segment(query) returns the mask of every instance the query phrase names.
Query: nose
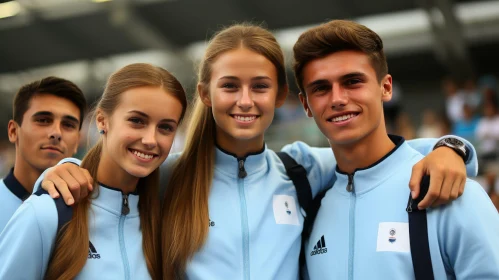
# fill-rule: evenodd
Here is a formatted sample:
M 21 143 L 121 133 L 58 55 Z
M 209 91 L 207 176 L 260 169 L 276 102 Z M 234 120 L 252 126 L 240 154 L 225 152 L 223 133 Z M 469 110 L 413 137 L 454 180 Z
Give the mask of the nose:
M 61 123 L 57 122 L 54 122 L 50 129 L 49 134 L 48 136 L 50 140 L 54 140 L 58 142 L 60 142 L 62 137 L 61 127 Z
M 154 126 L 150 126 L 144 133 L 142 137 L 142 144 L 144 144 L 147 148 L 151 149 L 155 147 L 156 147 L 157 143 L 156 134 L 156 127 Z
M 331 107 L 334 109 L 338 109 L 343 107 L 347 105 L 348 101 L 348 92 L 347 90 L 342 88 L 339 84 L 334 84 L 332 88 L 331 97 Z
M 237 106 L 244 110 L 250 109 L 250 108 L 254 106 L 254 103 L 252 99 L 252 95 L 250 90 L 249 87 L 245 87 L 247 86 L 243 87 L 242 86 L 242 91 L 237 102 Z

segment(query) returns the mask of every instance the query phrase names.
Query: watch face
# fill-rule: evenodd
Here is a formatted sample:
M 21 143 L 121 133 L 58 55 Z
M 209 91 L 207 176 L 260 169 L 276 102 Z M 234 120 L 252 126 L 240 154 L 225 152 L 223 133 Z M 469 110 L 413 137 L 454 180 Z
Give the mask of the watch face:
M 453 145 L 457 146 L 458 147 L 464 146 L 464 143 L 461 141 L 455 138 L 446 138 L 445 141 L 450 144 Z

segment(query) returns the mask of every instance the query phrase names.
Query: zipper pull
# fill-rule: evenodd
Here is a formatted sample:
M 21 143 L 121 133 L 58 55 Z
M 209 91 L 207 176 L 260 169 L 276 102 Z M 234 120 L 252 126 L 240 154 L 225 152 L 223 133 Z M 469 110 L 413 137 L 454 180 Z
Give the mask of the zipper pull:
M 411 195 L 409 198 L 408 204 L 406 210 L 409 214 L 410 213 L 414 210 L 412 208 L 413 200 L 412 196 Z
M 239 159 L 238 164 L 239 169 L 238 176 L 240 178 L 245 178 L 247 175 L 247 173 L 244 167 L 244 159 Z
M 130 211 L 128 203 L 128 196 L 127 194 L 123 194 L 122 197 L 123 198 L 122 201 L 122 215 L 126 215 L 129 214 Z
M 354 189 L 353 178 L 353 174 L 348 174 L 348 183 L 346 189 L 348 192 L 352 192 Z

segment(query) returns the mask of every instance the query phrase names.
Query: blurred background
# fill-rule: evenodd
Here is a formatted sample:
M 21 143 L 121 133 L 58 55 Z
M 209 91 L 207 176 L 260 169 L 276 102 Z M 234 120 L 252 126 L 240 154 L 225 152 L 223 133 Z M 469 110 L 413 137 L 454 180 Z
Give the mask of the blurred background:
M 333 19 L 352 19 L 364 24 L 379 34 L 383 39 L 390 72 L 394 80 L 393 100 L 384 107 L 389 131 L 411 139 L 417 137 L 437 137 L 447 134 L 455 134 L 470 140 L 479 151 L 480 175 L 478 179 L 494 199 L 499 191 L 498 169 L 499 139 L 499 118 L 497 109 L 499 66 L 499 1 L 433 0 L 307 0 L 209 0 L 0 0 L 0 122 L 4 124 L 4 132 L 0 137 L 0 175 L 4 176 L 13 163 L 14 147 L 7 139 L 7 123 L 11 116 L 13 96 L 22 84 L 51 75 L 62 77 L 74 82 L 82 88 L 90 101 L 96 100 L 102 92 L 105 81 L 111 72 L 129 63 L 146 62 L 165 67 L 179 79 L 192 97 L 195 88 L 197 63 L 202 58 L 206 42 L 215 31 L 233 23 L 248 21 L 259 24 L 273 31 L 281 44 L 290 68 L 292 47 L 300 33 L 312 26 Z M 266 137 L 267 145 L 275 150 L 297 139 L 319 147 L 328 145 L 312 120 L 306 118 L 299 102 L 292 72 L 289 67 L 288 76 L 291 92 L 286 104 L 277 111 L 275 120 Z M 184 134 L 179 133 L 174 146 L 174 151 L 181 151 Z M 79 157 L 84 155 L 88 137 L 82 137 Z M 89 138 L 96 137 L 96 129 L 90 129 Z

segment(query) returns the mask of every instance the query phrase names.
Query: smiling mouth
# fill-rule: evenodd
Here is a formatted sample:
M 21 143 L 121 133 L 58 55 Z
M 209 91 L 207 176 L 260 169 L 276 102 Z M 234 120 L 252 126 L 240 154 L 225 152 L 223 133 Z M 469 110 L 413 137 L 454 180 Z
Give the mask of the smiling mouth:
M 260 116 L 254 115 L 250 116 L 238 115 L 232 115 L 230 116 L 237 120 L 241 122 L 251 122 L 258 118 Z
M 329 122 L 334 122 L 332 123 L 339 122 L 340 122 L 348 120 L 360 114 L 358 113 L 349 113 L 351 114 L 347 114 L 339 116 L 334 117 L 327 120 Z
M 158 156 L 159 155 L 154 154 L 150 154 L 141 152 L 130 148 L 128 150 L 135 155 L 140 158 L 148 160 Z

